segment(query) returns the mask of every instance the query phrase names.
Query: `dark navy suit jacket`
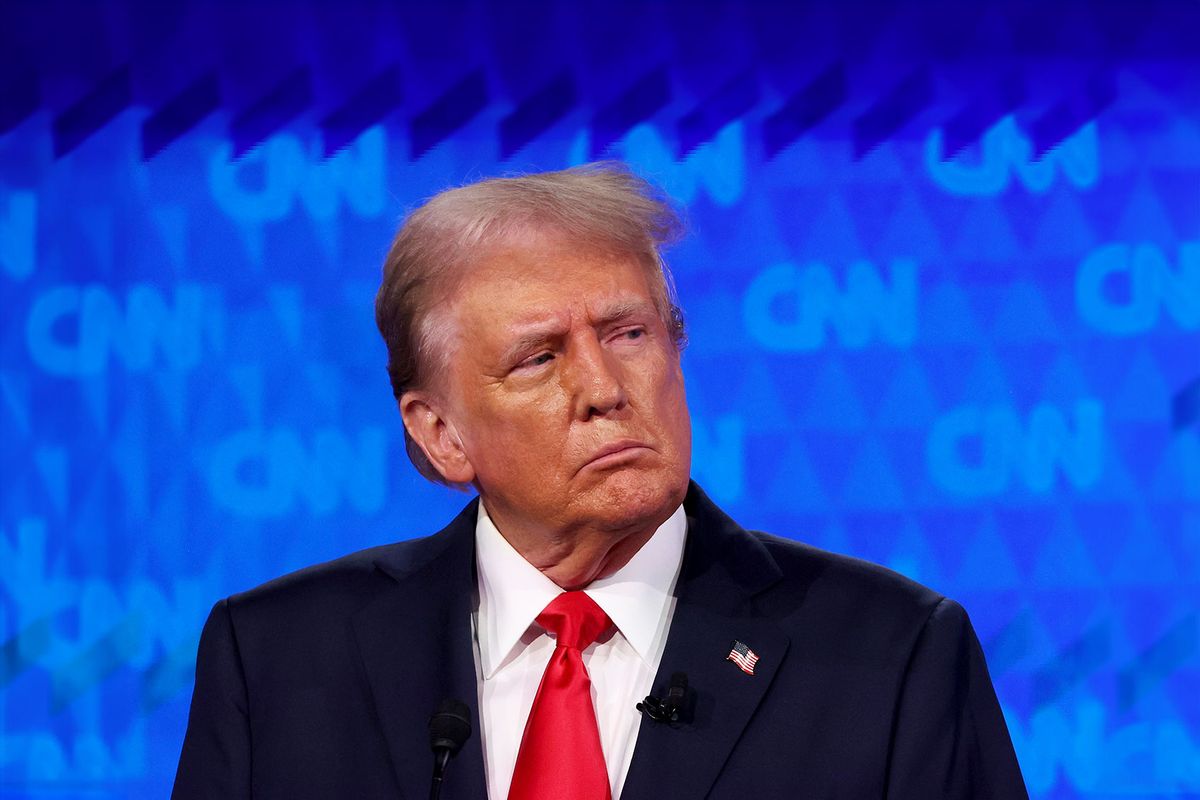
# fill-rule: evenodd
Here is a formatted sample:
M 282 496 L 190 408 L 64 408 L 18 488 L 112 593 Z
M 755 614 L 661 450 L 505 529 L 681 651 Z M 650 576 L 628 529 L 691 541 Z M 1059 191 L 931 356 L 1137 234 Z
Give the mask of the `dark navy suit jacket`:
M 701 798 L 885 798 L 895 800 L 1028 797 L 976 636 L 960 605 L 884 568 L 737 526 L 693 484 L 685 502 L 688 532 L 675 613 L 654 687 L 664 695 L 672 672 L 686 672 L 693 690 L 690 721 L 673 727 L 643 719 L 622 797 L 628 800 L 697 800 Z M 433 766 L 426 723 L 441 699 L 465 700 L 478 732 L 478 705 L 470 617 L 474 601 L 475 500 L 444 530 L 432 537 L 373 548 L 290 575 L 216 603 L 201 636 L 192 706 L 174 789 L 174 798 L 425 798 Z M 477 732 L 450 765 L 442 795 L 447 800 L 486 799 L 481 742 Z M 761 657 L 751 676 L 726 659 L 735 640 L 744 642 Z

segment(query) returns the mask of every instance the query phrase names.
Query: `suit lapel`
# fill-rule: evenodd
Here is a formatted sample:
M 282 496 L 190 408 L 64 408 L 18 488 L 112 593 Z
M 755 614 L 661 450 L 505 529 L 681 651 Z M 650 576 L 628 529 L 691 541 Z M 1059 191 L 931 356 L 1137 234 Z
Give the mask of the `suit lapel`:
M 674 727 L 644 719 L 622 794 L 624 799 L 668 797 L 686 800 L 705 797 L 767 690 L 788 649 L 789 639 L 771 620 L 755 614 L 752 597 L 777 581 L 781 572 L 765 548 L 720 511 L 693 483 L 685 505 L 690 520 L 683 565 L 676 589 L 677 604 L 654 686 L 657 696 L 665 696 L 673 672 L 687 674 L 694 704 L 691 721 Z M 745 643 L 760 657 L 751 676 L 726 659 L 735 640 Z
M 692 721 L 673 728 L 644 719 L 622 794 L 624 799 L 668 797 L 687 800 L 705 797 L 765 694 L 788 649 L 789 639 L 772 621 L 755 613 L 753 597 L 779 580 L 780 570 L 764 547 L 720 511 L 693 482 L 685 503 L 689 527 L 684 560 L 676 590 L 677 604 L 654 686 L 656 694 L 665 695 L 672 673 L 685 672 L 695 695 Z M 474 569 L 474 532 L 476 505 L 473 501 L 445 530 L 417 545 L 389 550 L 376 563 L 394 581 L 353 618 L 365 672 L 403 797 L 420 798 L 427 794 L 433 765 L 427 734 L 428 719 L 442 699 L 455 698 L 470 708 L 473 734 L 449 768 L 442 793 L 443 800 L 476 800 L 487 796 L 480 734 L 477 682 L 470 623 L 476 589 Z M 726 659 L 735 640 L 743 641 L 760 657 L 751 676 Z
M 443 699 L 459 699 L 471 709 L 472 736 L 449 765 L 441 796 L 446 800 L 475 800 L 486 796 L 479 721 L 477 685 L 470 620 L 475 592 L 474 563 L 474 532 L 476 504 L 472 502 L 445 530 L 416 546 L 388 551 L 375 565 L 394 580 L 377 598 L 354 616 L 354 627 L 365 671 L 395 773 L 405 799 L 427 796 L 434 763 L 428 739 L 428 720 Z

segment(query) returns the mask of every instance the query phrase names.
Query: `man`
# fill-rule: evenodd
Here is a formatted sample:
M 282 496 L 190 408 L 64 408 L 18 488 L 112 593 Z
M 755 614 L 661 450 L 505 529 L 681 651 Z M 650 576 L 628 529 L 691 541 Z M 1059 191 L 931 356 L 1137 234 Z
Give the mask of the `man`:
M 439 194 L 407 218 L 388 256 L 376 308 L 411 459 L 432 480 L 475 489 L 480 496 L 436 536 L 366 550 L 286 577 L 217 603 L 201 636 L 192 709 L 175 786 L 175 797 L 422 797 L 434 765 L 425 725 L 443 699 L 464 700 L 475 732 L 449 767 L 442 790 L 445 798 L 913 798 L 1018 798 L 1027 796 L 978 643 L 961 606 L 886 569 L 736 526 L 689 479 L 691 434 L 679 359 L 684 330 L 659 253 L 677 220 L 649 186 L 616 165 L 593 165 L 560 172 L 486 181 Z

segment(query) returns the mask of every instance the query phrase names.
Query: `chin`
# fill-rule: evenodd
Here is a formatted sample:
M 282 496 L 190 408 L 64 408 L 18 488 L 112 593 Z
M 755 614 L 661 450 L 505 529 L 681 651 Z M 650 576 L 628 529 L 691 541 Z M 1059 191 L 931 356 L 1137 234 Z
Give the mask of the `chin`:
M 687 477 L 680 478 L 665 471 L 656 470 L 649 474 L 642 470 L 628 469 L 617 472 L 608 477 L 594 492 L 593 505 L 597 518 L 603 520 L 604 526 L 616 530 L 642 526 L 650 521 L 656 526 L 664 522 L 682 501 L 687 491 Z

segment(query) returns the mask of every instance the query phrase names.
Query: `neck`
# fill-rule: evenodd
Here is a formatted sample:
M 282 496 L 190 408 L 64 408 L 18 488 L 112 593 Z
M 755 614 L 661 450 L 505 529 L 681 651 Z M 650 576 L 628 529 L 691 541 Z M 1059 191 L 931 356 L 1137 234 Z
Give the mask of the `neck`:
M 582 589 L 595 581 L 613 574 L 626 564 L 654 534 L 665 519 L 648 521 L 644 524 L 617 531 L 586 527 L 564 531 L 544 531 L 521 524 L 515 520 L 505 520 L 502 512 L 498 515 L 488 508 L 488 513 L 497 529 L 521 556 L 564 590 L 570 591 Z

